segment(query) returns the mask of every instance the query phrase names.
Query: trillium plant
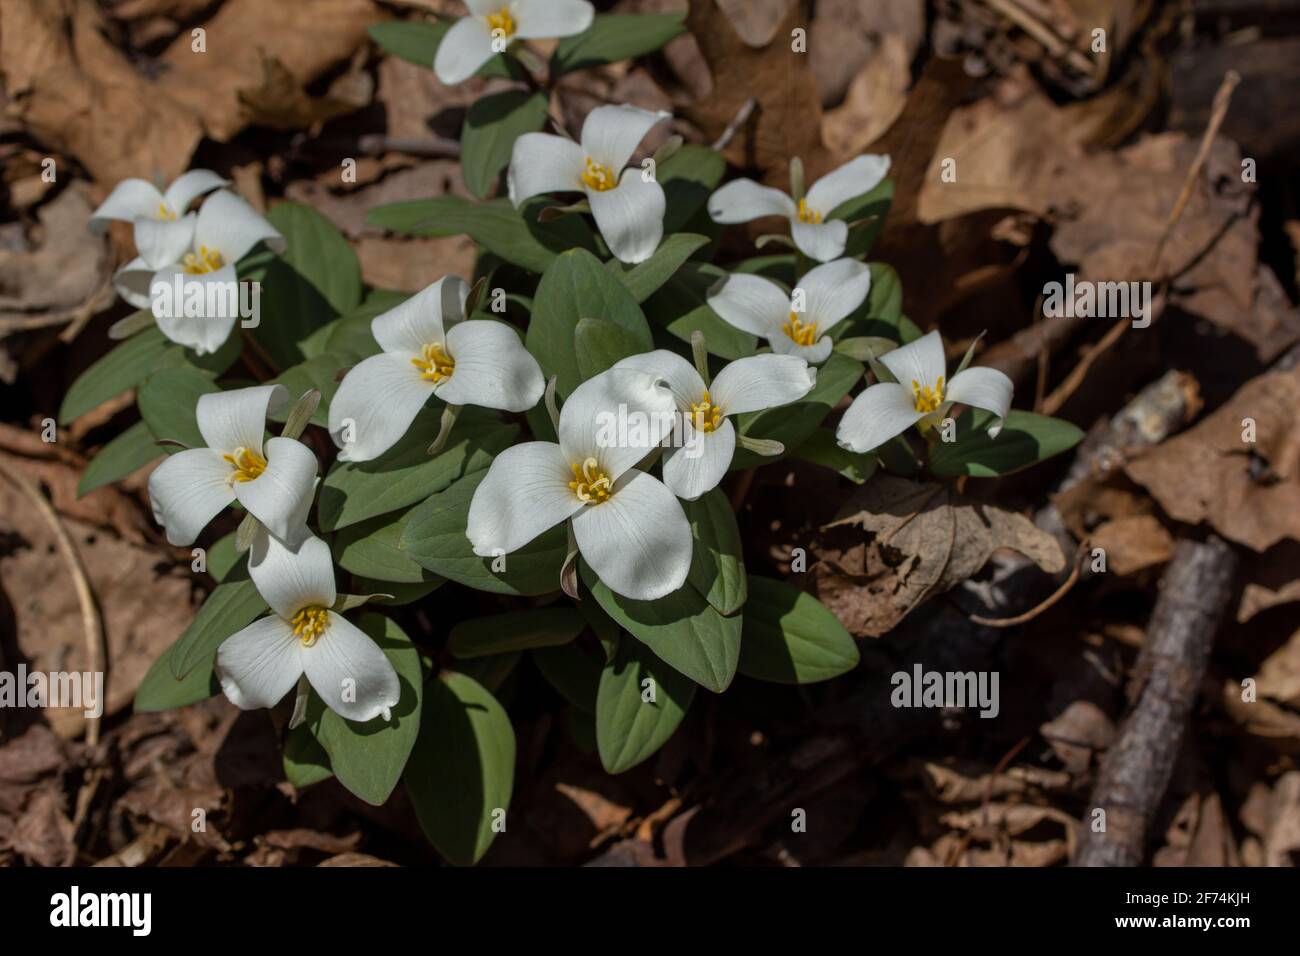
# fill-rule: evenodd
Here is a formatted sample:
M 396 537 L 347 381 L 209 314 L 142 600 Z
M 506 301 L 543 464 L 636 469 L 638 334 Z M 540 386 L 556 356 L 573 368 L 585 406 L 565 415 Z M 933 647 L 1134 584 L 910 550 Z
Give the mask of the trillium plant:
M 969 366 L 974 344 L 949 376 L 949 348 L 905 317 L 897 272 L 868 256 L 892 196 L 888 156 L 844 156 L 804 189 L 803 163 L 789 156 L 789 192 L 742 176 L 689 125 L 640 103 L 595 105 L 572 132 L 551 106 L 566 73 L 650 53 L 684 31 L 680 14 L 603 16 L 582 0 L 469 0 L 461 20 L 381 23 L 371 31 L 379 46 L 431 69 L 444 84 L 490 76 L 489 91 L 468 109 L 460 146 L 466 192 L 371 208 L 368 223 L 393 234 L 466 234 L 480 250 L 472 276 L 440 270 L 425 289 L 368 288 L 349 242 L 320 212 L 288 201 L 255 210 L 219 171 L 191 170 L 164 189 L 138 178 L 121 183 L 93 214 L 92 229 L 121 219 L 115 238 L 135 244 L 115 282 L 131 312 L 109 331 L 118 343 L 68 390 L 60 415 L 67 422 L 132 389 L 141 420 L 103 448 L 86 471 L 82 493 L 155 463 L 147 486 L 160 534 L 213 590 L 190 626 L 152 667 L 135 700 L 142 711 L 185 706 L 222 693 L 238 708 L 275 710 L 288 782 L 305 788 L 332 776 L 363 800 L 382 805 L 403 780 L 427 836 L 451 862 L 474 863 L 489 849 L 516 782 L 511 707 L 528 681 L 568 707 L 574 738 L 617 774 L 649 759 L 676 732 L 687 733 L 696 690 L 722 695 L 736 678 L 798 685 L 833 679 L 858 664 L 856 642 L 799 578 L 745 539 L 746 494 L 756 469 L 776 469 L 788 485 L 817 467 L 840 472 L 846 490 L 884 471 L 938 480 L 1006 474 L 1070 447 L 1079 433 L 1064 423 L 1013 409 L 1012 382 L 996 370 Z M 203 289 L 194 308 L 161 307 L 163 293 L 176 287 Z M 738 224 L 771 218 L 777 231 L 756 239 Z

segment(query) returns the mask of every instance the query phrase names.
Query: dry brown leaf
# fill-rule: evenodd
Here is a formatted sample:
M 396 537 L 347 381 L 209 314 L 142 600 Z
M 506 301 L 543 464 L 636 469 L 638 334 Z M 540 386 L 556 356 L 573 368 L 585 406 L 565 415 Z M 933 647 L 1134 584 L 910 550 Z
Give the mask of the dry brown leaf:
M 1287 538 L 1300 541 L 1300 423 L 1295 414 L 1300 405 L 1300 369 L 1261 375 L 1243 385 L 1229 402 L 1193 428 L 1165 442 L 1125 465 L 1128 476 L 1146 488 L 1172 518 L 1191 524 L 1207 521 L 1221 536 L 1261 552 Z M 1255 424 L 1257 442 L 1242 441 L 1247 418 Z
M 1151 515 L 1132 515 L 1109 521 L 1094 530 L 1089 538 L 1091 548 L 1100 548 L 1105 552 L 1107 572 L 1125 576 L 1166 563 L 1173 555 L 1173 538 L 1160 522 Z
M 892 34 L 884 37 L 878 48 L 850 83 L 844 102 L 839 107 L 827 111 L 823 119 L 823 136 L 829 150 L 839 159 L 845 161 L 866 151 L 900 116 L 905 106 L 911 78 L 910 69 L 911 56 L 903 38 Z
M 878 637 L 893 628 L 907 613 L 931 596 L 944 592 L 977 573 L 997 549 L 1010 548 L 1027 556 L 1049 574 L 1064 570 L 1065 559 L 1055 538 L 1039 529 L 1025 517 L 959 495 L 943 484 L 921 484 L 889 476 L 877 478 L 855 493 L 840 510 L 837 518 L 822 529 L 833 535 L 814 549 L 819 558 L 813 569 L 817 593 L 852 633 Z
M 1262 663 L 1256 678 L 1257 691 L 1260 695 L 1291 707 L 1300 707 L 1300 630 L 1297 630 L 1283 645 L 1268 655 Z
M 330 120 L 366 106 L 374 95 L 374 81 L 355 58 L 352 68 L 334 81 L 325 95 L 318 97 L 308 95 L 301 84 L 277 57 L 264 55 L 262 61 L 263 80 L 259 86 L 238 90 L 238 98 L 248 123 L 279 130 L 316 129 Z
M 1282 775 L 1271 790 L 1261 784 L 1256 784 L 1241 811 L 1242 823 L 1261 840 L 1263 853 L 1256 865 L 1269 866 L 1296 866 L 1300 861 L 1300 771 L 1292 770 Z

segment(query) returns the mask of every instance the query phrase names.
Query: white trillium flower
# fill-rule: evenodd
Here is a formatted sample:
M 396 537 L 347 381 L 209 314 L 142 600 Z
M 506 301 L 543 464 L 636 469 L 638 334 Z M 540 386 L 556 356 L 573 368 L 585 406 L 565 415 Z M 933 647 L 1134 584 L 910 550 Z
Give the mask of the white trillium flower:
M 459 20 L 447 31 L 436 52 L 433 68 L 440 81 L 448 85 L 461 83 L 471 77 L 496 54 L 504 51 L 507 45 L 515 40 L 562 38 L 582 33 L 590 27 L 594 14 L 592 3 L 581 0 L 465 0 L 471 15 Z
M 880 361 L 898 381 L 873 384 L 856 397 L 837 427 L 837 442 L 852 452 L 866 452 L 875 449 L 915 424 L 926 430 L 941 422 L 955 403 L 991 411 L 997 418 L 988 430 L 989 436 L 996 437 L 1009 410 L 1013 393 L 1013 382 L 1003 373 L 990 367 L 963 368 L 947 382 L 944 349 L 939 333 L 934 330 L 919 339 L 881 356 Z
M 150 474 L 148 485 L 155 520 L 164 526 L 169 543 L 188 546 L 221 510 L 236 500 L 274 536 L 292 542 L 302 537 L 315 486 L 318 462 L 312 451 L 298 440 L 276 436 L 263 443 L 266 415 L 287 406 L 289 394 L 282 385 L 266 385 L 201 395 L 196 408 L 197 424 L 207 446 L 174 452 Z
M 141 256 L 126 264 L 114 278 L 122 298 L 138 308 L 151 309 L 153 284 L 160 282 L 173 287 L 178 276 L 183 285 L 193 282 L 227 284 L 226 288 L 235 290 L 238 279 L 236 264 L 261 241 L 278 254 L 286 249 L 284 237 L 242 198 L 230 192 L 220 191 L 208 197 L 197 214 L 190 247 L 161 267 L 154 269 Z M 216 351 L 228 338 L 239 316 L 237 303 L 226 315 L 185 316 L 180 308 L 173 308 L 171 315 L 156 315 L 157 324 L 165 336 L 173 342 L 192 348 L 200 355 Z
M 816 371 L 801 358 L 791 355 L 765 354 L 742 358 L 723 367 L 708 386 L 692 364 L 672 351 L 658 350 L 620 360 L 613 369 L 629 369 L 653 375 L 666 383 L 675 401 L 684 433 L 665 453 L 663 468 L 664 484 L 680 498 L 695 500 L 718 485 L 732 463 L 736 443 L 736 432 L 728 416 L 790 404 L 804 397 L 816 383 Z
M 633 467 L 657 446 L 670 429 L 674 402 L 668 388 L 654 377 L 629 370 L 610 370 L 579 385 L 565 403 L 559 416 L 558 443 L 535 441 L 512 446 L 497 456 L 473 495 L 466 530 L 476 556 L 493 557 L 516 551 L 553 526 L 571 519 L 574 538 L 585 562 L 612 591 L 634 600 L 653 600 L 682 587 L 691 563 L 692 535 L 685 513 L 676 496 L 659 480 Z M 635 436 L 629 428 L 627 442 L 601 441 L 611 416 L 619 414 L 621 404 L 625 411 L 646 413 L 650 425 Z
M 580 191 L 585 194 L 599 231 L 615 257 L 626 263 L 640 263 L 652 255 L 662 239 L 666 199 L 662 188 L 653 176 L 644 176 L 640 168 L 625 169 L 638 145 L 654 125 L 670 117 L 669 113 L 647 111 L 630 105 L 608 106 L 593 108 L 584 122 L 580 144 L 561 136 L 542 133 L 527 133 L 515 140 L 508 175 L 510 197 L 516 208 L 525 200 L 543 193 Z
M 451 406 L 474 405 L 513 412 L 524 411 L 536 405 L 545 387 L 541 369 L 511 326 L 492 320 L 464 320 L 469 286 L 457 276 L 446 276 L 371 322 L 372 335 L 384 351 L 361 361 L 347 373 L 329 406 L 329 432 L 340 449 L 340 461 L 371 461 L 393 446 L 406 432 L 430 396 L 436 396 Z
M 204 194 L 227 185 L 229 181 L 209 170 L 197 169 L 182 174 L 163 192 L 144 179 L 130 178 L 119 183 L 105 200 L 91 215 L 89 224 L 92 231 L 103 232 L 110 220 L 133 222 L 135 243 L 139 257 L 148 268 L 156 269 L 177 261 L 190 247 L 195 226 L 196 215 L 187 211 L 191 202 Z
M 801 252 L 818 262 L 829 262 L 844 254 L 849 226 L 845 221 L 826 218 L 841 204 L 870 192 L 887 176 L 890 166 L 890 157 L 871 154 L 860 156 L 817 180 L 797 203 L 787 194 L 776 188 L 764 186 L 750 179 L 736 179 L 714 192 L 707 205 L 710 216 L 720 224 L 741 223 L 768 216 L 779 216 L 789 220 L 793 242 Z
M 381 714 L 386 721 L 400 698 L 400 681 L 388 658 L 369 636 L 332 609 L 337 597 L 332 560 L 328 544 L 312 535 L 294 549 L 263 533 L 256 537 L 249 557 L 249 573 L 256 588 L 275 613 L 257 620 L 225 640 L 217 650 L 216 669 L 225 696 L 240 709 L 273 708 L 304 676 L 329 708 L 350 721 L 366 722 Z
M 809 271 L 789 295 L 777 283 L 760 276 L 738 273 L 727 276 L 707 297 L 708 306 L 731 326 L 767 339 L 773 352 L 799 356 L 815 366 L 830 357 L 834 342 L 827 333 L 863 304 L 870 290 L 871 280 L 869 266 L 852 259 L 842 259 L 821 265 Z

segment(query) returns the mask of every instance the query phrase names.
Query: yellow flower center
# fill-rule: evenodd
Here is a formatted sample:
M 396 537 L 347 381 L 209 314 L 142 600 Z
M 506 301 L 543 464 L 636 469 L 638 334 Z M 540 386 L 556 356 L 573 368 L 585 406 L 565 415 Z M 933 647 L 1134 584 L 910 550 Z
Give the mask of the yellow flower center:
M 798 204 L 797 219 L 801 222 L 811 224 L 820 224 L 823 218 L 822 214 L 808 206 L 806 198 L 801 198 Z
M 165 202 L 160 202 L 158 210 L 158 214 L 157 218 L 164 221 L 174 221 L 177 217 L 176 213 L 169 209 Z
M 914 397 L 914 407 L 917 412 L 927 414 L 937 411 L 944 401 L 944 376 L 939 376 L 934 386 L 921 386 L 916 380 L 912 380 L 911 384 Z
M 297 612 L 291 621 L 292 633 L 299 638 L 304 647 L 311 647 L 323 633 L 327 630 L 329 622 L 327 609 L 319 606 L 310 606 Z
M 792 311 L 787 322 L 783 325 L 783 329 L 792 341 L 802 346 L 810 346 L 815 343 L 817 336 L 817 323 L 813 321 L 805 323 L 801 321 L 797 313 Z
M 186 253 L 182 264 L 185 272 L 192 275 L 199 275 L 213 272 L 221 268 L 225 264 L 220 251 L 201 245 L 197 253 Z
M 486 19 L 490 32 L 494 33 L 500 29 L 502 37 L 509 38 L 515 34 L 517 26 L 508 8 L 504 7 L 498 11 L 487 15 Z
M 410 362 L 420 370 L 422 379 L 436 384 L 452 376 L 456 362 L 444 351 L 442 344 L 436 343 L 424 345 L 422 358 L 413 358 Z
M 266 460 L 256 452 L 243 446 L 236 449 L 233 455 L 223 455 L 224 460 L 230 464 L 234 470 L 227 480 L 232 483 L 252 481 L 263 473 L 267 464 Z
M 716 430 L 721 424 L 723 417 L 723 410 L 713 402 L 707 389 L 702 395 L 700 402 L 691 404 L 690 416 L 692 424 L 697 430 L 707 433 Z
M 618 185 L 616 177 L 611 169 L 588 156 L 585 162 L 586 167 L 580 178 L 582 183 L 588 188 L 601 192 L 614 189 Z
M 570 464 L 575 479 L 568 484 L 579 500 L 585 503 L 601 503 L 609 499 L 612 494 L 612 481 L 600 467 L 596 458 L 590 457 L 583 462 Z

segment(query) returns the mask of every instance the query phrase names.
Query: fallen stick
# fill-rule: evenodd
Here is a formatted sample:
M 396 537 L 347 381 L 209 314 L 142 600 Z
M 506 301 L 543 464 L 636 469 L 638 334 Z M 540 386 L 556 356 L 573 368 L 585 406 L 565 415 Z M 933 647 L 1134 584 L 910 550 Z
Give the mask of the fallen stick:
M 1150 824 L 1166 792 L 1204 674 L 1217 627 L 1231 595 L 1239 559 L 1225 541 L 1212 533 L 1205 541 L 1179 540 L 1165 575 L 1136 667 L 1133 710 L 1121 728 L 1117 741 L 1104 755 L 1073 866 L 1136 866 L 1145 858 Z

